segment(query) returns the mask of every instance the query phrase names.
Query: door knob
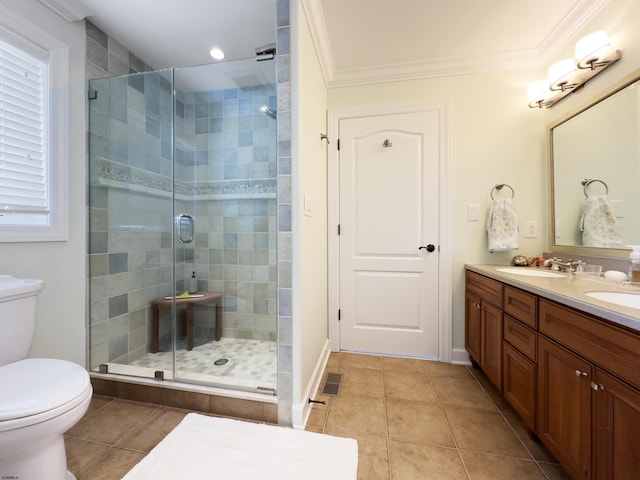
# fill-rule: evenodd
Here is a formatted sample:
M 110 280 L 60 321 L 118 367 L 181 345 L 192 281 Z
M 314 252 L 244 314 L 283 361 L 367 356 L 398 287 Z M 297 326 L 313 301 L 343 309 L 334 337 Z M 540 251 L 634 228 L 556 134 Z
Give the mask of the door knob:
M 428 251 L 429 252 L 433 252 L 435 251 L 435 247 L 433 244 L 429 244 L 425 246 L 421 246 L 420 245 L 419 250 L 424 249 Z

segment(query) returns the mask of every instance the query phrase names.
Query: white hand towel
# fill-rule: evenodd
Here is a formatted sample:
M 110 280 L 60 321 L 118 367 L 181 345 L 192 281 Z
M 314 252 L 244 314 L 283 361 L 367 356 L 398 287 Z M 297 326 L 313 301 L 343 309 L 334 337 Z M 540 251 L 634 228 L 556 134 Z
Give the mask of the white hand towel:
M 622 237 L 619 232 L 616 219 L 612 211 L 608 197 L 605 195 L 590 195 L 585 199 L 582 209 L 582 214 L 579 226 L 582 233 L 582 242 L 583 246 L 598 247 L 622 246 L 623 241 Z
M 489 216 L 487 221 L 488 241 L 489 252 L 517 250 L 519 246 L 519 240 L 517 220 L 512 199 L 493 199 L 491 205 Z

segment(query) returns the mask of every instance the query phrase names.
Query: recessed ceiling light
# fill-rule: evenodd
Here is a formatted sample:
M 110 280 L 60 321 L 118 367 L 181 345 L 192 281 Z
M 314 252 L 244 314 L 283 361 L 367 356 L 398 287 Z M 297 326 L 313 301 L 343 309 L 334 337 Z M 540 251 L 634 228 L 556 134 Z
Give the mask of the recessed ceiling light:
M 223 51 L 219 48 L 218 47 L 214 47 L 209 52 L 212 58 L 216 60 L 220 60 L 224 59 L 225 55 Z

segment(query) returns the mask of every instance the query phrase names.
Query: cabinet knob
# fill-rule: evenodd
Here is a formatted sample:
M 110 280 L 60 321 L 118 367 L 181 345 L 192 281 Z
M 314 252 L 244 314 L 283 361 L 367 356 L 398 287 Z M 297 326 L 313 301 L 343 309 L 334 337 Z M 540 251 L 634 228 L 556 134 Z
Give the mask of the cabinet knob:
M 586 377 L 588 374 L 587 372 L 583 372 L 579 370 L 577 370 L 576 369 L 575 374 L 577 377 L 582 377 L 582 376 Z
M 590 383 L 592 389 L 596 391 L 600 391 L 605 390 L 605 389 L 604 385 L 600 384 L 596 384 L 596 383 L 592 381 L 591 384 Z

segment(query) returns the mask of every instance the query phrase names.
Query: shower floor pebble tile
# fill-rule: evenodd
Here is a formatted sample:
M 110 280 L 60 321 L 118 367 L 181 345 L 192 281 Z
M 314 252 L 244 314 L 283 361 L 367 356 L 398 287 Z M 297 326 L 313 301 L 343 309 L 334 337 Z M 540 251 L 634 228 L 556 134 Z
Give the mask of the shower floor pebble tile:
M 208 376 L 212 377 L 212 381 L 222 381 L 226 379 L 243 386 L 254 387 L 276 388 L 277 382 L 276 342 L 222 337 L 219 341 L 211 340 L 198 344 L 198 340 L 194 340 L 194 348 L 190 351 L 186 350 L 185 342 L 178 342 L 176 354 L 176 363 L 177 377 L 188 375 Z M 129 364 L 133 367 L 141 367 L 156 370 L 172 371 L 173 354 L 170 348 L 166 347 L 157 353 L 148 353 Z M 226 362 L 216 366 L 217 360 L 228 360 Z

